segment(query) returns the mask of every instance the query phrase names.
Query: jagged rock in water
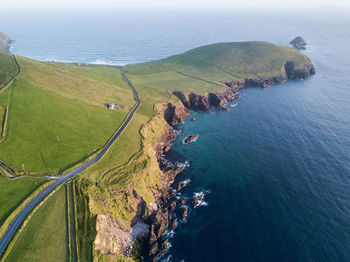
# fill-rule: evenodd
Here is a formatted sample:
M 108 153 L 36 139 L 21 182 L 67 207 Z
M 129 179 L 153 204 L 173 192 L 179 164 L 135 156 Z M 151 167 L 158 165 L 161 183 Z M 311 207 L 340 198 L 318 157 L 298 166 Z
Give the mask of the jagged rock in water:
M 204 198 L 204 195 L 205 194 L 201 193 L 194 199 L 193 206 L 195 208 L 200 205 Z
M 186 179 L 186 180 L 180 182 L 177 186 L 177 190 L 178 192 L 182 189 L 186 187 L 190 182 L 190 179 Z
M 187 217 L 188 213 L 188 207 L 187 206 L 183 206 L 182 209 L 182 221 L 185 221 Z
M 175 231 L 177 227 L 177 222 L 178 220 L 179 219 L 175 218 L 172 223 L 171 230 L 171 231 Z
M 184 140 L 184 144 L 187 144 L 194 141 L 195 140 L 199 137 L 198 133 L 197 135 L 191 135 L 185 138 Z
M 295 49 L 302 50 L 306 49 L 307 42 L 306 44 L 306 41 L 301 37 L 299 36 L 297 37 L 291 41 L 290 42 L 290 43 Z

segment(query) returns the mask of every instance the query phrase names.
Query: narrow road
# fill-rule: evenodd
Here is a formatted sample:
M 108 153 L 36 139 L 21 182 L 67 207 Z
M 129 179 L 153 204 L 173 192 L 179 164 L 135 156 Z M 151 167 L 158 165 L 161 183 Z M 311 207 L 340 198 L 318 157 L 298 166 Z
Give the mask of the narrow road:
M 3 236 L 0 240 L 0 259 L 1 259 L 8 245 L 23 222 L 28 215 L 35 207 L 38 204 L 55 189 L 60 185 L 71 178 L 79 174 L 86 169 L 100 160 L 111 146 L 114 142 L 121 134 L 133 117 L 140 105 L 140 100 L 137 92 L 134 86 L 128 79 L 125 73 L 124 67 L 122 67 L 121 70 L 124 79 L 132 89 L 136 103 L 134 107 L 122 125 L 100 153 L 90 160 L 81 166 L 66 174 L 62 176 L 54 183 L 50 185 L 44 189 L 25 206 L 21 211 L 14 219 Z

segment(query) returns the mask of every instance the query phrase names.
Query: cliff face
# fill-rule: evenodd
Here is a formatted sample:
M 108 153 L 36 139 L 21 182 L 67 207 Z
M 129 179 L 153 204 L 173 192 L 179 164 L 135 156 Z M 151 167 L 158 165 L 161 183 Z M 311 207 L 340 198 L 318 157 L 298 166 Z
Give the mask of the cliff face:
M 293 62 L 287 62 L 285 65 L 285 70 L 288 78 L 291 79 L 304 79 L 310 76 L 315 74 L 316 72 L 314 67 L 313 64 L 304 64 L 302 68 L 295 68 L 295 66 Z
M 313 64 L 304 64 L 301 68 L 296 68 L 294 62 L 287 62 L 284 66 L 284 71 L 278 75 L 268 78 L 258 76 L 244 79 L 238 81 L 224 82 L 227 87 L 223 92 L 214 94 L 209 92 L 207 96 L 197 95 L 193 93 L 186 95 L 180 92 L 173 92 L 174 95 L 177 96 L 184 106 L 188 109 L 197 111 L 208 112 L 212 108 L 222 108 L 226 104 L 231 101 L 238 98 L 239 96 L 236 92 L 240 89 L 247 87 L 255 87 L 266 88 L 271 85 L 280 84 L 290 79 L 304 79 L 316 73 Z
M 152 255 L 160 251 L 162 244 L 159 239 L 166 231 L 172 218 L 171 210 L 172 212 L 171 204 L 173 196 L 173 192 L 170 187 L 174 183 L 174 179 L 184 168 L 163 158 L 163 154 L 169 150 L 171 142 L 175 139 L 175 134 L 171 125 L 181 122 L 189 115 L 189 110 L 183 106 L 181 102 L 173 104 L 165 104 L 157 107 L 158 114 L 142 129 L 141 133 L 144 138 L 143 145 L 144 151 L 133 161 L 142 163 L 143 168 L 137 171 L 137 174 L 131 174 L 137 178 L 121 189 L 119 190 L 113 188 L 113 180 L 108 180 L 108 186 L 105 188 L 96 187 L 92 184 L 90 199 L 90 209 L 92 213 L 97 215 L 96 228 L 97 234 L 94 243 L 94 247 L 95 251 L 112 260 L 121 255 L 125 257 L 130 257 L 137 241 L 140 240 L 148 246 Z M 122 201 L 126 203 L 120 207 Z M 112 210 L 119 210 L 113 214 Z M 157 133 L 162 130 L 161 136 Z M 115 177 L 112 173 L 111 178 Z M 144 163 L 147 158 L 147 164 Z M 155 130 L 161 126 L 162 128 Z M 117 170 L 116 173 L 121 174 Z

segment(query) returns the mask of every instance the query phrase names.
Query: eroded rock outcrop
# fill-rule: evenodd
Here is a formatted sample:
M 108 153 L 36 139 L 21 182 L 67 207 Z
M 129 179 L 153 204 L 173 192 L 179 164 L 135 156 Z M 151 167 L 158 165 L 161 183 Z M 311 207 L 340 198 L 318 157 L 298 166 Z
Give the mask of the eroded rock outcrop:
M 204 112 L 209 112 L 211 108 L 219 108 L 223 109 L 227 103 L 239 98 L 238 90 L 247 87 L 255 87 L 266 88 L 271 85 L 281 84 L 289 79 L 304 79 L 314 74 L 315 74 L 315 68 L 311 62 L 298 67 L 295 66 L 294 62 L 289 61 L 285 63 L 283 72 L 275 76 L 267 78 L 258 76 L 247 78 L 240 80 L 227 82 L 223 83 L 227 86 L 222 92 L 216 93 L 210 93 L 206 96 L 198 95 L 194 93 L 190 93 L 187 95 L 181 92 L 173 92 L 174 95 L 177 96 L 182 103 L 187 109 Z
M 121 254 L 125 256 L 129 255 L 133 245 L 133 240 L 131 234 L 121 229 L 117 222 L 113 217 L 104 215 L 97 215 L 96 227 L 97 233 L 94 243 L 95 249 L 100 251 L 101 253 L 108 254 Z

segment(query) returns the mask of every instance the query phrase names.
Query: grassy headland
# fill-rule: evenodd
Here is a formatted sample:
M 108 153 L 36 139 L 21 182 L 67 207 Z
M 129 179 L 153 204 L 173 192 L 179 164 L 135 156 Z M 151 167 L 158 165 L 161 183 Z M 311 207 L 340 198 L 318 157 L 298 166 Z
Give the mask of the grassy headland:
M 221 43 L 202 47 L 158 61 L 126 66 L 126 74 L 139 93 L 141 104 L 133 119 L 119 138 L 108 151 L 101 161 L 84 171 L 75 187 L 78 225 L 78 240 L 79 257 L 103 261 L 114 261 L 120 258 L 120 250 L 112 243 L 119 237 L 110 233 L 109 227 L 121 229 L 128 233 L 137 219 L 147 218 L 153 210 L 155 196 L 163 186 L 165 176 L 160 169 L 155 154 L 155 147 L 160 138 L 170 127 L 163 117 L 169 102 L 177 108 L 184 107 L 172 93 L 174 91 L 204 95 L 223 91 L 227 87 L 225 83 L 255 76 L 272 77 L 285 72 L 285 63 L 292 62 L 298 68 L 310 63 L 309 59 L 301 53 L 289 47 L 283 47 L 264 42 L 245 42 L 243 43 Z M 15 83 L 0 95 L 0 103 L 9 107 L 9 130 L 5 140 L 0 146 L 0 158 L 19 172 L 23 170 L 51 173 L 56 173 L 62 168 L 76 163 L 104 144 L 124 119 L 127 113 L 123 111 L 109 111 L 104 108 L 104 103 L 115 102 L 122 104 L 125 109 L 130 109 L 134 103 L 132 92 L 122 78 L 119 68 L 96 66 L 80 66 L 69 64 L 43 63 L 24 58 L 18 58 L 22 70 Z M 106 228 L 104 232 L 95 232 L 98 216 L 107 216 L 114 222 L 99 225 L 99 229 Z M 104 246 L 99 244 L 99 250 L 93 249 L 92 241 L 97 233 Z M 144 203 L 146 207 L 140 215 L 140 208 Z

